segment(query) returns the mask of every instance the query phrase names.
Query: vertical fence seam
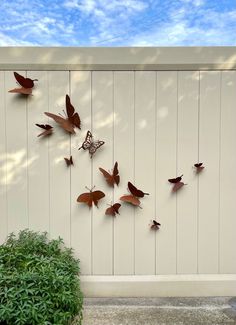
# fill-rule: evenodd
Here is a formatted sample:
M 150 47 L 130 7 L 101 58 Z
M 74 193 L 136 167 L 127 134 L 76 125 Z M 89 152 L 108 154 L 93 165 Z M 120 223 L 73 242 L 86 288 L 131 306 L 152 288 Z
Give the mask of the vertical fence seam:
M 220 71 L 220 109 L 219 128 L 219 174 L 218 176 L 219 180 L 219 184 L 218 203 L 218 273 L 220 273 L 220 243 L 221 245 L 220 238 L 221 240 L 220 235 L 221 215 L 221 173 L 221 141 L 222 123 L 222 71 Z
M 48 189 L 49 191 L 48 210 L 49 208 L 48 213 L 49 221 L 48 219 L 49 232 L 50 236 L 51 234 L 51 184 L 50 161 L 50 137 L 47 137 L 47 141 L 48 157 Z M 47 96 L 48 112 L 50 112 L 49 101 L 49 84 L 50 86 L 49 79 L 49 71 L 47 71 Z M 49 122 L 49 117 L 47 117 L 47 121 Z
M 93 135 L 93 71 L 91 71 L 90 82 L 90 91 L 91 99 L 90 103 L 91 107 L 90 106 L 91 120 L 91 132 Z M 94 274 L 93 269 L 93 208 L 92 206 L 91 213 L 91 275 L 93 275 Z M 93 161 L 94 160 L 90 159 L 91 163 L 91 189 L 93 186 Z
M 71 176 L 72 172 L 71 174 L 71 168 L 68 170 L 70 171 L 69 176 L 70 180 L 69 184 L 70 184 L 69 194 L 69 198 L 70 214 L 70 227 L 69 231 L 70 241 L 69 240 L 70 244 L 70 248 L 71 246 L 71 233 L 72 233 L 71 229 L 73 228 L 71 228 L 72 224 L 71 226 L 72 217 L 71 200 L 71 193 L 72 195 L 71 186 L 72 188 L 71 183 L 72 178 Z M 67 71 L 69 72 L 69 95 L 71 99 L 71 70 Z M 71 145 L 72 144 L 71 137 L 71 132 L 69 135 L 70 151 L 70 157 L 72 152 Z
M 5 126 L 5 182 L 6 200 L 6 211 L 7 229 L 7 235 L 9 231 L 9 230 L 8 205 L 8 158 L 7 141 L 7 122 L 6 111 L 7 113 L 6 104 L 6 73 L 4 70 L 3 74 L 4 80 L 4 116 L 5 122 L 4 120 Z
M 135 149 L 136 141 L 135 137 L 136 121 L 136 111 L 135 113 L 136 107 L 136 71 L 134 71 L 134 109 L 133 113 L 134 123 L 134 131 L 133 129 L 134 135 L 133 133 L 134 141 L 134 150 L 133 155 L 134 159 L 133 164 L 133 174 L 134 184 L 135 182 L 135 155 L 136 147 Z M 135 215 L 135 210 L 133 207 L 133 211 L 134 229 L 133 235 L 134 237 L 134 257 L 133 255 L 134 263 L 133 269 L 134 271 L 134 275 L 136 274 L 135 261 L 136 261 L 135 256 L 136 251 L 135 247 L 136 245 L 135 226 L 136 226 L 135 222 L 135 218 L 136 214 Z
M 28 120 L 28 97 L 27 95 L 25 107 L 26 111 L 26 153 L 27 167 L 26 171 L 27 185 L 27 228 L 29 228 L 29 222 L 30 218 L 29 213 L 29 134 L 28 125 L 29 127 Z M 27 76 L 27 72 L 29 71 L 26 71 L 26 78 Z
M 177 71 L 177 90 L 176 94 L 177 98 L 176 117 L 176 175 L 177 177 L 178 169 L 178 140 L 179 116 L 179 71 Z M 176 207 L 176 274 L 178 274 L 178 207 L 177 192 L 175 193 Z
M 199 274 L 199 175 L 196 176 L 198 176 L 197 179 L 197 274 Z M 200 87 L 201 73 L 199 70 L 198 77 L 198 150 L 197 148 L 198 152 L 197 154 L 198 156 L 198 164 L 200 161 L 199 162 L 200 156 Z
M 114 99 L 114 71 L 112 71 L 112 76 L 113 84 L 112 82 L 113 87 L 112 92 L 112 104 L 113 114 L 112 137 L 113 142 L 112 153 L 112 166 L 114 166 L 114 124 L 115 126 L 114 119 Z M 114 266 L 115 260 L 114 256 L 115 250 L 115 241 L 114 234 L 115 234 L 114 230 L 115 226 L 115 221 L 113 217 L 112 220 L 112 275 L 114 275 L 115 265 Z M 114 204 L 114 188 L 113 186 L 112 193 L 112 198 L 113 200 L 112 204 Z
M 155 128 L 155 191 L 154 189 L 155 195 L 155 221 L 157 218 L 157 179 L 157 71 L 155 71 L 155 124 L 154 122 Z M 155 232 L 155 250 L 154 248 L 155 255 L 155 259 L 154 257 L 155 262 L 155 266 L 154 273 L 157 274 L 157 232 Z

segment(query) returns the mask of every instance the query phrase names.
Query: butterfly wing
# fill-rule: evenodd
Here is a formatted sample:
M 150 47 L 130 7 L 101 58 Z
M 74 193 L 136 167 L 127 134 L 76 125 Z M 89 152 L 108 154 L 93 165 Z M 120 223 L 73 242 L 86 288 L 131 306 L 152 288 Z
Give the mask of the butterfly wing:
M 81 129 L 81 121 L 79 116 L 77 112 L 76 114 L 75 111 L 74 107 L 71 103 L 70 98 L 67 94 L 66 97 L 66 108 L 68 119 L 74 126 L 80 129 Z
M 193 165 L 197 168 L 202 166 L 204 164 L 202 163 L 197 163 Z
M 87 192 L 89 193 L 83 193 L 77 198 L 77 202 L 82 203 L 83 203 L 87 204 L 90 209 L 92 206 L 93 201 L 93 197 L 91 192 Z
M 168 179 L 169 182 L 174 184 L 180 182 L 182 179 L 183 175 L 180 176 L 176 178 Z
M 114 203 L 116 204 L 112 204 L 114 205 L 112 206 L 115 212 L 115 213 L 119 214 L 119 209 L 121 206 L 121 204 L 119 203 Z
M 141 202 L 140 201 L 138 198 L 132 195 L 125 195 L 121 197 L 120 198 L 121 201 L 129 203 L 135 206 L 139 206 Z
M 64 159 L 66 163 L 67 166 L 70 166 L 70 160 L 68 158 L 64 157 Z
M 51 125 L 45 124 L 38 124 L 36 123 L 35 125 L 45 130 L 49 130 L 53 128 Z
M 49 135 L 52 134 L 53 128 L 53 127 L 47 124 L 43 125 L 45 124 L 37 124 L 35 125 L 42 129 L 44 129 L 44 131 L 38 135 L 38 137 L 43 136 Z
M 116 216 L 114 215 L 119 214 L 119 209 L 121 205 L 122 204 L 116 203 L 115 204 L 106 209 L 105 214 L 107 215 Z
M 51 118 L 57 123 L 61 125 L 64 123 L 65 123 L 66 119 L 58 115 L 48 112 L 44 112 L 46 116 L 47 116 Z
M 102 168 L 99 168 L 99 169 L 105 178 L 108 185 L 114 187 L 114 180 L 113 175 L 112 175 Z
M 73 159 L 71 155 L 69 159 L 68 158 L 64 158 L 65 162 L 66 162 L 67 166 L 73 165 Z
M 48 112 L 44 112 L 45 114 L 46 115 L 51 118 L 57 123 L 66 131 L 73 134 L 75 133 L 73 125 L 71 124 L 69 120 L 62 117 L 58 115 Z
M 73 106 L 71 103 L 70 98 L 67 94 L 66 96 L 66 109 L 68 118 L 72 117 L 75 111 L 74 107 Z
M 13 93 L 17 93 L 25 95 L 31 95 L 32 93 L 32 88 L 26 88 L 23 87 L 19 88 L 15 88 L 11 90 L 10 90 L 7 92 Z
M 149 195 L 148 193 L 144 193 L 144 192 L 138 189 L 130 182 L 128 182 L 128 186 L 129 190 L 131 193 L 132 194 L 136 197 L 142 198 L 143 197 L 145 196 L 143 195 Z
M 204 166 L 201 166 L 196 168 L 196 173 L 199 174 L 204 168 Z
M 78 128 L 81 129 L 81 120 L 78 113 L 75 113 L 70 119 L 71 123 Z
M 115 216 L 115 212 L 112 205 L 111 207 L 110 205 L 110 207 L 106 209 L 105 214 L 106 215 L 108 215 Z
M 70 157 L 70 164 L 73 165 L 74 165 L 73 159 L 71 155 Z
M 176 183 L 175 184 L 173 187 L 172 191 L 175 192 L 177 191 L 185 185 L 187 185 L 182 182 L 178 182 Z
M 90 131 L 87 131 L 87 133 L 85 139 L 85 140 L 82 145 L 78 150 L 82 149 L 81 148 L 85 150 L 90 148 L 91 144 L 93 140 L 93 139 L 92 135 Z
M 117 186 L 118 185 L 120 181 L 120 176 L 117 174 L 119 174 L 118 167 L 118 163 L 116 162 L 113 169 L 113 174 L 114 184 L 115 182 Z
M 20 85 L 24 88 L 33 88 L 34 86 L 34 82 L 33 80 L 29 78 L 25 78 L 25 77 L 21 75 L 16 72 L 14 72 L 14 74 L 15 78 Z
M 90 157 L 92 158 L 92 157 L 95 153 L 97 150 L 99 148 L 106 142 L 98 140 L 93 142 L 92 142 L 89 148 Z
M 94 205 L 98 207 L 98 201 L 104 197 L 105 197 L 105 194 L 101 191 L 98 190 L 98 191 L 91 192 L 92 198 Z

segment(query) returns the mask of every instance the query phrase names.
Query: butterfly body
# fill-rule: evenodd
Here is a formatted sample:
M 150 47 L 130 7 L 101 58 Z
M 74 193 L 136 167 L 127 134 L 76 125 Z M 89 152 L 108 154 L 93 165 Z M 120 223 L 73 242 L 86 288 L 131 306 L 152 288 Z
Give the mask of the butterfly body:
M 92 189 L 88 191 L 90 192 L 83 193 L 77 198 L 77 202 L 86 204 L 89 208 L 91 208 L 93 204 L 97 207 L 98 207 L 98 201 L 104 197 L 105 197 L 105 194 L 101 191 L 98 190 L 94 191 Z
M 81 146 L 78 150 L 82 149 L 85 150 L 89 150 L 90 158 L 92 158 L 95 153 L 99 147 L 100 148 L 106 142 L 102 141 L 99 140 L 95 141 L 93 139 L 92 133 L 89 131 L 87 131 L 86 137 L 82 145 Z
M 73 165 L 74 165 L 72 156 L 69 157 L 71 158 L 67 158 L 65 157 L 64 159 L 68 168 L 70 166 Z
M 99 169 L 105 178 L 108 185 L 112 187 L 114 187 L 114 183 L 115 185 L 116 183 L 117 187 L 120 181 L 120 176 L 117 174 L 119 174 L 118 167 L 118 163 L 116 162 L 113 169 L 112 173 L 107 172 L 107 171 L 102 168 L 99 168 Z
M 36 124 L 36 126 L 37 126 L 45 131 L 43 131 L 43 132 L 38 135 L 38 137 L 43 136 L 51 135 L 53 131 L 53 127 L 51 125 L 47 124 Z
M 119 209 L 121 206 L 121 204 L 120 203 L 116 203 L 110 206 L 110 207 L 106 209 L 105 214 L 107 215 L 116 216 L 116 214 L 119 214 Z
M 14 72 L 14 75 L 16 80 L 21 87 L 22 88 L 15 88 L 9 91 L 9 92 L 14 93 L 19 93 L 24 95 L 28 95 L 32 94 L 32 89 L 34 86 L 34 81 L 38 81 L 37 79 L 33 79 L 35 80 L 29 78 L 25 78 L 25 77 L 21 75 L 16 72 Z
M 182 179 L 183 175 L 180 176 L 176 178 L 168 179 L 169 182 L 174 184 L 180 182 Z
M 81 129 L 81 121 L 79 115 L 75 110 L 72 104 L 71 103 L 70 98 L 67 94 L 66 96 L 66 112 L 67 116 L 63 117 L 64 116 L 54 114 L 49 112 L 45 112 L 45 116 L 46 115 L 51 118 L 57 123 L 66 131 L 72 134 L 75 134 L 75 127 Z

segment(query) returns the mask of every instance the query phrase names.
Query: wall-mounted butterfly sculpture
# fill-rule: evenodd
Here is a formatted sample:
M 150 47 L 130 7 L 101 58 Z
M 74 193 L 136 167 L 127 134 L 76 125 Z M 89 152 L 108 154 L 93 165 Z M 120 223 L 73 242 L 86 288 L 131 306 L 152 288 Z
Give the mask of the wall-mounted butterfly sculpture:
M 129 203 L 135 206 L 139 206 L 140 208 L 140 202 L 139 198 L 143 198 L 145 195 L 149 195 L 149 193 L 146 193 L 142 191 L 141 190 L 136 188 L 131 182 L 128 182 L 128 188 L 131 194 L 125 195 L 124 195 L 121 197 L 120 198 L 121 201 Z
M 47 124 L 34 124 L 45 131 L 43 131 L 43 132 L 38 135 L 38 137 L 42 136 L 46 136 L 51 135 L 53 131 L 53 127 L 51 125 Z
M 120 181 L 120 178 L 118 168 L 118 163 L 116 162 L 114 166 L 113 171 L 110 173 L 103 169 L 104 168 L 99 168 L 99 169 L 105 178 L 106 181 L 109 186 L 114 187 L 114 183 L 115 185 L 116 183 L 117 187 Z
M 185 185 L 188 185 L 183 182 L 181 182 L 183 175 L 182 175 L 176 178 L 168 179 L 169 182 L 174 185 L 172 189 L 173 192 L 175 192 L 179 190 L 179 189 Z
M 162 225 L 155 220 L 152 220 L 150 226 L 150 228 L 154 230 L 158 230 L 160 227 Z
M 34 81 L 38 81 L 38 79 L 34 79 L 34 80 L 29 78 L 25 78 L 25 77 L 21 75 L 16 72 L 14 72 L 14 75 L 17 82 L 21 87 L 19 88 L 15 88 L 11 90 L 8 91 L 11 93 L 17 93 L 25 95 L 29 95 L 32 94 L 32 90 L 34 86 Z
M 106 142 L 98 140 L 94 141 L 93 138 L 92 133 L 89 131 L 88 130 L 84 141 L 82 145 L 78 150 L 82 149 L 84 150 L 88 150 L 90 155 L 90 158 L 92 158 L 95 153 L 96 153 L 97 149 L 101 147 Z
M 70 166 L 73 165 L 74 165 L 73 159 L 71 155 L 70 158 L 66 158 L 66 156 L 64 159 L 68 168 Z
M 72 134 L 75 134 L 75 130 L 74 130 L 76 127 L 80 129 L 81 129 L 81 121 L 79 115 L 75 110 L 72 104 L 71 103 L 70 98 L 67 94 L 65 100 L 66 104 L 66 114 L 64 110 L 63 110 L 65 117 L 61 115 L 57 115 L 49 112 L 45 112 L 46 115 L 51 118 L 57 123 L 66 131 Z
M 120 203 L 116 203 L 112 205 L 110 205 L 110 207 L 106 209 L 105 214 L 108 215 L 112 216 L 116 216 L 116 214 L 119 214 L 119 209 L 121 206 L 121 204 Z
M 77 202 L 86 204 L 89 208 L 91 208 L 93 204 L 97 207 L 98 207 L 98 201 L 104 197 L 105 197 L 105 195 L 102 191 L 98 190 L 94 191 L 92 190 L 96 187 L 95 186 L 91 189 L 90 189 L 87 187 L 85 188 L 89 190 L 89 192 L 83 193 L 77 197 Z
M 203 163 L 198 163 L 194 164 L 194 165 L 196 172 L 196 173 L 200 173 L 205 167 L 204 168 Z

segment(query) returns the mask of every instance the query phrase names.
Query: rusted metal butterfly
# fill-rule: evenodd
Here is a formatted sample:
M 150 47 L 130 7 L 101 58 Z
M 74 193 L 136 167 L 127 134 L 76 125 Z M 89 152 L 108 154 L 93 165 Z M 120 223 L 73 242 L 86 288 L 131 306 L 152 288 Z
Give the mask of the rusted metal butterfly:
M 125 195 L 124 195 L 121 197 L 120 198 L 121 201 L 129 203 L 135 206 L 139 206 L 140 208 L 140 202 L 139 198 L 143 198 L 145 194 L 146 195 L 149 195 L 149 193 L 146 193 L 142 191 L 141 190 L 136 188 L 131 182 L 128 182 L 128 188 L 131 194 Z
M 45 116 L 46 115 L 51 118 L 57 123 L 66 131 L 72 134 L 75 134 L 75 127 L 81 129 L 81 121 L 79 115 L 75 110 L 72 104 L 71 103 L 70 98 L 67 94 L 65 99 L 66 105 L 66 114 L 64 111 L 65 117 L 61 116 L 63 115 L 57 115 L 49 112 L 45 112 Z
M 11 90 L 8 91 L 12 93 L 17 93 L 25 95 L 29 95 L 32 94 L 32 89 L 34 86 L 34 81 L 38 81 L 38 79 L 34 79 L 34 80 L 29 78 L 25 78 L 25 77 L 21 75 L 16 72 L 14 72 L 14 75 L 16 80 L 21 87 L 22 88 L 15 88 Z
M 176 178 L 168 179 L 169 182 L 175 185 L 173 186 L 172 191 L 175 192 L 179 190 L 182 186 L 186 185 L 188 185 L 183 182 L 181 182 L 183 175 L 180 176 Z
M 203 163 L 196 163 L 197 164 L 194 164 L 195 169 L 196 167 L 196 173 L 200 173 L 205 167 L 204 168 Z
M 99 169 L 105 178 L 106 181 L 109 186 L 114 187 L 114 183 L 115 185 L 116 183 L 117 187 L 120 181 L 120 176 L 117 174 L 119 174 L 118 167 L 118 163 L 116 162 L 113 169 L 112 173 L 107 172 L 107 171 L 102 168 L 99 168 Z
M 150 226 L 150 228 L 154 230 L 158 230 L 160 227 L 162 225 L 155 220 L 150 221 L 152 222 Z
M 110 207 L 106 209 L 105 214 L 107 215 L 116 216 L 116 214 L 119 214 L 119 209 L 121 206 L 121 204 L 120 203 L 116 203 L 112 205 L 110 205 Z
M 38 137 L 42 136 L 46 136 L 51 135 L 53 131 L 53 127 L 51 125 L 47 124 L 34 124 L 45 131 L 43 131 L 43 132 L 38 135 Z
M 104 197 L 105 197 L 105 195 L 102 191 L 98 190 L 94 191 L 92 190 L 96 187 L 95 186 L 91 189 L 90 189 L 87 187 L 85 188 L 89 190 L 89 192 L 83 193 L 77 198 L 77 202 L 86 204 L 89 208 L 91 208 L 93 204 L 97 207 L 98 207 L 98 201 Z
M 67 158 L 65 157 L 64 159 L 68 168 L 70 166 L 73 165 L 74 165 L 72 156 L 69 157 L 71 158 Z
M 106 142 L 98 140 L 94 141 L 93 138 L 92 133 L 89 131 L 88 130 L 86 136 L 85 140 L 82 145 L 78 150 L 82 149 L 85 150 L 89 150 L 90 157 L 91 159 L 99 147 L 100 148 Z

